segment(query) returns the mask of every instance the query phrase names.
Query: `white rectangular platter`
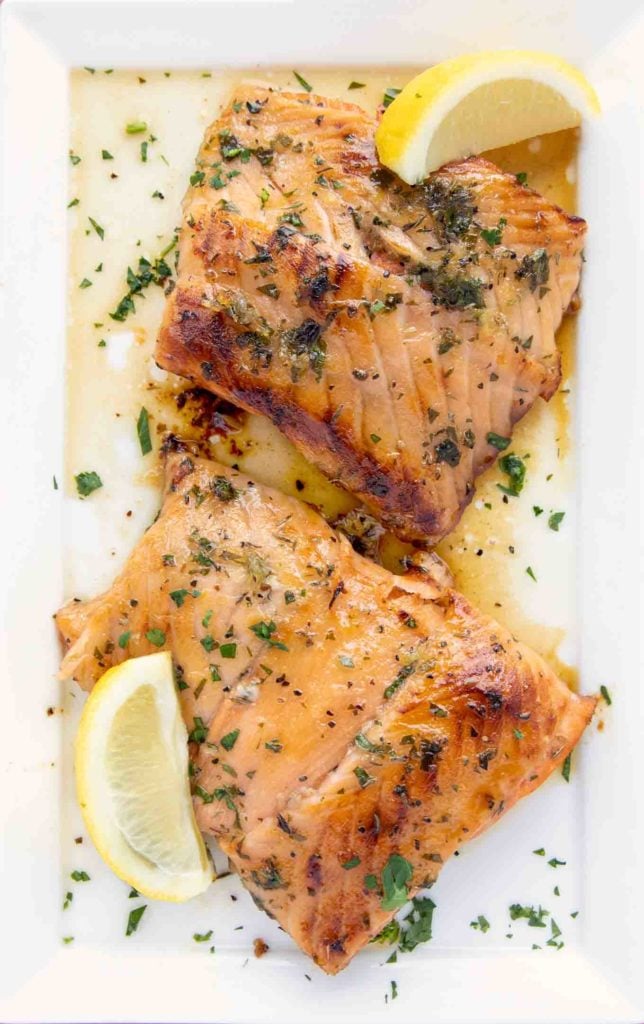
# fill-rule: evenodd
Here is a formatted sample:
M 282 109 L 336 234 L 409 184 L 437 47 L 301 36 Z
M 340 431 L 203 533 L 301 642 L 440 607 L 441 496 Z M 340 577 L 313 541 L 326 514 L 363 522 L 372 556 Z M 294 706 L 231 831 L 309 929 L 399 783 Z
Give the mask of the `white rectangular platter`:
M 3 458 L 0 614 L 2 699 L 0 718 L 2 953 L 0 960 L 0 1021 L 4 1022 L 293 1022 L 430 1021 L 441 1024 L 641 1023 L 644 1019 L 644 850 L 641 552 L 642 376 L 640 283 L 644 278 L 641 158 L 644 18 L 637 0 L 604 5 L 463 0 L 458 8 L 415 0 L 309 3 L 302 0 L 131 2 L 5 0 L 0 9 L 0 283 L 2 359 L 0 374 Z M 63 487 L 53 490 L 52 476 L 64 481 L 69 114 L 69 74 L 74 67 L 222 69 L 423 66 L 470 49 L 525 47 L 553 50 L 583 66 L 600 93 L 604 116 L 584 130 L 579 162 L 579 208 L 590 225 L 574 385 L 576 486 L 568 501 L 561 574 L 543 582 L 541 605 L 560 602 L 562 587 L 573 610 L 574 640 L 582 690 L 593 693 L 606 684 L 613 698 L 578 750 L 570 785 L 557 777 L 446 866 L 434 890 L 437 909 L 432 942 L 384 967 L 389 949 L 373 945 L 338 978 L 326 978 L 252 902 L 232 878 L 189 906 L 150 906 L 134 941 L 123 934 L 129 909 L 127 888 L 106 872 L 89 846 L 72 842 L 83 831 L 70 798 L 73 714 L 47 716 L 47 708 L 71 703 L 55 678 L 60 654 L 51 615 L 85 566 L 89 588 L 110 578 L 113 567 L 93 561 L 118 538 L 88 534 Z M 509 920 L 508 907 L 515 902 L 546 906 L 563 932 L 564 948 L 541 948 L 550 934 Z M 61 907 L 74 868 L 92 875 L 66 912 Z M 251 953 L 255 937 L 266 939 L 271 951 L 259 961 Z M 212 928 L 215 953 L 191 938 Z M 485 934 L 469 925 L 480 913 L 492 923 Z M 554 869 L 546 862 L 552 855 L 567 863 Z M 186 143 L 188 164 L 195 148 L 192 136 Z

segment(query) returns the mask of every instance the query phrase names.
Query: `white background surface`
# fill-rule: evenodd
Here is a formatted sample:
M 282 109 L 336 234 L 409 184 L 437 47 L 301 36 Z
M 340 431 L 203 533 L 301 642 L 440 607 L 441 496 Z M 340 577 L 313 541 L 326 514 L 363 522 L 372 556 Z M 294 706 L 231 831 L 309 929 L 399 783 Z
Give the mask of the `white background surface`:
M 640 538 L 642 255 L 641 66 L 644 34 L 639 4 L 461 2 L 456 13 L 445 4 L 401 2 L 307 4 L 302 2 L 65 3 L 4 2 L 1 11 L 2 250 L 1 401 L 3 453 L 1 577 L 2 695 L 0 722 L 2 955 L 0 959 L 0 1020 L 7 1021 L 336 1022 L 429 1020 L 439 1022 L 633 1022 L 644 1021 L 644 840 L 641 671 Z M 77 916 L 62 920 L 61 801 L 62 732 L 44 710 L 59 703 L 57 642 L 46 624 L 62 595 L 62 502 L 51 475 L 62 477 L 66 267 L 67 79 L 69 66 L 213 67 L 254 64 L 427 64 L 464 50 L 519 45 L 553 50 L 582 64 L 600 90 L 605 116 L 583 134 L 580 208 L 591 225 L 579 337 L 576 440 L 579 470 L 577 521 L 581 678 L 584 691 L 608 682 L 614 700 L 601 735 L 585 740 L 572 784 L 554 780 L 446 867 L 436 888 L 436 936 L 429 945 L 385 968 L 380 947 L 361 957 L 338 979 L 325 978 L 244 898 L 228 910 L 232 881 L 223 883 L 196 907 L 146 911 L 138 943 L 122 936 L 129 905 L 124 887 L 113 878 L 76 893 Z M 552 909 L 567 941 L 564 950 L 530 951 L 549 935 L 518 922 L 512 940 L 505 940 L 508 904 L 540 902 Z M 265 937 L 273 949 L 263 960 L 246 962 L 254 936 Z M 191 941 L 192 932 L 215 928 L 216 955 Z M 542 846 L 568 864 L 555 870 L 530 851 Z M 494 925 L 484 937 L 468 927 L 479 912 Z M 75 866 L 99 871 L 86 847 Z M 392 977 L 399 983 L 398 1000 L 384 1004 Z M 561 912 L 550 895 L 555 883 L 561 887 Z M 78 934 L 74 945 L 62 946 L 62 934 Z

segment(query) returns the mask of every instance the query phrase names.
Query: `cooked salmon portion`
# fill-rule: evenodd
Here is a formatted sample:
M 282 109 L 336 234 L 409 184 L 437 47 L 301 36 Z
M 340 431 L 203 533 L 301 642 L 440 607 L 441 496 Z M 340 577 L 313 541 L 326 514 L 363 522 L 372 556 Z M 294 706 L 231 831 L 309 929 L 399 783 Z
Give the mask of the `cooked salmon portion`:
M 336 973 L 421 888 L 433 882 L 447 857 L 542 782 L 575 746 L 594 709 L 595 699 L 573 695 L 542 660 L 453 590 L 446 567 L 434 556 L 419 553 L 400 577 L 363 558 L 310 507 L 183 449 L 167 456 L 164 506 L 108 592 L 86 603 L 71 601 L 56 618 L 67 651 L 60 672 L 89 689 L 109 665 L 162 648 L 172 651 L 183 710 L 190 735 L 195 809 L 202 831 L 215 835 L 255 898 L 326 972 Z
M 404 539 L 434 544 L 453 528 L 473 494 L 474 480 L 508 444 L 514 423 L 528 411 L 538 397 L 550 398 L 560 381 L 560 363 L 554 334 L 578 287 L 585 225 L 482 159 L 474 158 L 445 166 L 421 184 L 410 188 L 378 165 L 374 147 L 375 121 L 359 107 L 305 94 L 292 94 L 240 85 L 227 109 L 206 133 L 184 205 L 177 285 L 168 299 L 155 357 L 160 365 L 241 406 L 268 416 L 315 465 L 361 500 L 381 522 Z

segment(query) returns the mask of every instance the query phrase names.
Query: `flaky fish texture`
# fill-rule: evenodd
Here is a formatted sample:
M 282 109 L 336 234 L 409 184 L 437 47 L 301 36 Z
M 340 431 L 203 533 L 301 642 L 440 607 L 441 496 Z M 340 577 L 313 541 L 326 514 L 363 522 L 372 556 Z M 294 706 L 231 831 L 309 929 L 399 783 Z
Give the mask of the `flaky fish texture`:
M 201 830 L 216 837 L 255 898 L 326 972 L 336 973 L 387 923 L 404 900 L 435 880 L 442 864 L 465 841 L 481 832 L 549 776 L 575 745 L 594 711 L 594 698 L 575 696 L 542 660 L 452 588 L 448 572 L 436 557 L 421 554 L 400 577 L 362 557 L 311 508 L 222 466 L 180 450 L 168 455 L 166 495 L 160 516 L 143 537 L 108 592 L 88 602 L 70 601 L 56 616 L 66 652 L 60 673 L 88 690 L 108 666 L 163 648 L 172 651 L 183 711 L 190 734 L 195 809 Z M 392 873 L 399 885 L 392 895 Z
M 229 106 L 207 131 L 184 204 L 177 283 L 167 302 L 156 354 L 158 363 L 248 410 L 264 414 L 326 475 L 356 495 L 383 524 L 404 539 L 434 544 L 453 528 L 473 494 L 475 479 L 508 444 L 514 423 L 541 397 L 550 398 L 560 381 L 560 360 L 554 335 L 579 285 L 585 225 L 481 158 L 446 165 L 419 186 L 409 187 L 379 166 L 374 149 L 375 120 L 356 105 L 247 85 L 238 87 Z

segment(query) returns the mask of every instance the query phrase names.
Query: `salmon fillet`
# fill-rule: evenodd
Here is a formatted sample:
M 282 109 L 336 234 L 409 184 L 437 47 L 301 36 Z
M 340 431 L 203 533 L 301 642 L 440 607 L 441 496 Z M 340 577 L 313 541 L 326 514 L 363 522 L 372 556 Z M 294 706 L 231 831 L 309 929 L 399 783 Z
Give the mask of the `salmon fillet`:
M 165 500 L 159 517 L 146 533 L 108 592 L 88 602 L 70 601 L 56 617 L 67 650 L 60 673 L 89 689 L 108 666 L 163 648 L 172 651 L 184 716 L 190 733 L 195 809 L 201 830 L 215 836 L 255 898 L 326 972 L 337 973 L 390 919 L 402 903 L 435 880 L 442 864 L 459 845 L 491 825 L 520 798 L 542 783 L 577 742 L 594 709 L 595 699 L 573 695 L 542 660 L 452 589 L 447 570 L 437 557 L 419 553 L 400 577 L 362 557 L 312 509 L 224 467 L 179 449 L 167 456 Z
M 512 428 L 540 396 L 549 399 L 560 381 L 560 361 L 554 334 L 578 287 L 585 225 L 481 158 L 446 165 L 421 184 L 410 188 L 378 165 L 374 147 L 375 120 L 357 106 L 305 94 L 289 94 L 245 84 L 238 88 L 229 106 L 207 131 L 184 204 L 177 285 L 168 299 L 156 353 L 158 364 L 249 410 L 264 414 L 326 475 L 356 495 L 382 523 L 406 540 L 435 544 L 453 528 L 472 496 L 475 479 L 509 443 Z

